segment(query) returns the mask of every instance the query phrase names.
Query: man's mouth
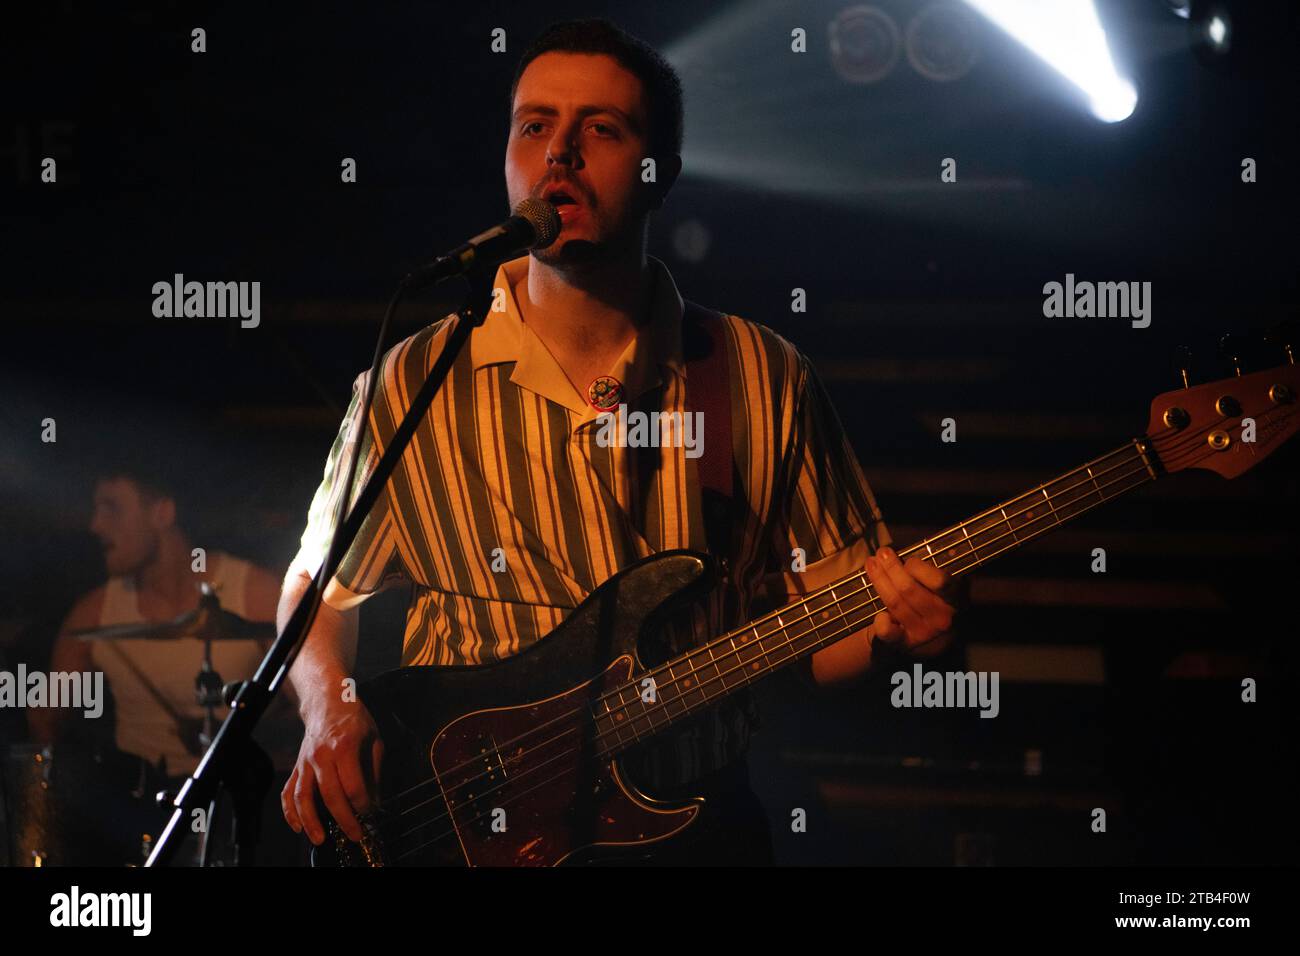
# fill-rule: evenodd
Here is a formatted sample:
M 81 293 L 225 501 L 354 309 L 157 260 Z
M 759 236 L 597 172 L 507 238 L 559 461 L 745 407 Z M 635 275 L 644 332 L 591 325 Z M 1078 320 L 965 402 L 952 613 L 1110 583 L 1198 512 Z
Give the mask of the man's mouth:
M 582 206 L 577 200 L 565 193 L 557 192 L 547 198 L 555 207 L 562 223 L 568 223 L 582 213 Z
M 557 206 L 568 204 L 579 204 L 580 192 L 576 189 L 571 189 L 564 182 L 553 182 L 545 187 L 542 192 L 542 198 Z

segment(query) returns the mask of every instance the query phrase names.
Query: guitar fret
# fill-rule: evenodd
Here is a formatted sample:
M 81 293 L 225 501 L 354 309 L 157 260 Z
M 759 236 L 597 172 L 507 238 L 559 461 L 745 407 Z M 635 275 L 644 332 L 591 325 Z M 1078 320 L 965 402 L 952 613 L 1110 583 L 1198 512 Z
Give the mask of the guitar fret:
M 639 684 L 630 687 L 632 698 L 627 705 L 631 715 L 628 723 L 638 741 L 641 739 L 642 733 L 637 723 L 645 719 L 652 726 L 647 727 L 647 733 L 653 729 L 652 723 L 641 701 Z
M 724 691 L 729 691 L 734 685 L 728 682 L 735 674 L 735 667 L 728 667 L 720 672 L 720 677 Z M 728 641 L 732 648 L 731 657 L 738 661 L 743 660 L 740 652 L 740 648 L 737 646 L 734 638 L 729 638 Z
M 680 697 L 684 713 L 688 713 L 697 704 L 691 700 L 690 695 L 702 697 L 701 684 L 695 662 L 695 657 L 693 653 L 685 659 L 689 667 L 689 672 L 683 681 L 683 687 Z
M 785 645 L 790 638 L 786 630 L 778 628 L 773 628 L 766 634 L 760 635 L 757 642 L 767 669 L 773 668 L 771 652 Z M 798 607 L 797 604 L 791 607 Z
M 818 615 L 827 605 L 823 603 L 819 608 L 814 598 L 808 598 L 803 605 L 803 618 L 800 623 L 800 628 L 782 645 L 775 649 L 784 652 L 777 659 L 782 663 L 797 657 L 809 646 L 816 647 L 821 637 Z M 831 590 L 831 604 L 835 600 Z
M 666 667 L 669 679 L 666 683 L 667 688 L 672 688 L 666 694 L 665 689 L 656 683 L 655 691 L 656 697 L 662 704 L 663 708 L 668 715 L 670 722 L 673 719 L 670 704 L 676 702 L 681 709 L 677 716 L 682 716 L 687 709 L 681 700 L 679 688 L 681 684 L 681 680 L 673 670 L 671 661 Z
M 1134 439 L 1132 443 L 1136 449 L 1141 460 L 1150 476 L 1154 481 L 1157 477 L 1157 474 L 1147 454 L 1147 447 L 1145 443 L 1138 439 Z
M 621 728 L 617 722 L 609 705 L 607 696 L 601 698 L 601 702 L 605 708 L 605 713 L 604 718 L 606 718 L 610 726 L 615 732 L 619 738 L 617 742 L 620 746 L 623 742 Z
M 809 617 L 812 623 L 811 631 L 812 635 L 811 647 L 817 648 L 824 639 L 821 628 L 829 623 L 833 628 L 841 622 L 838 617 L 838 613 L 841 609 L 842 598 L 836 594 L 835 588 L 839 585 L 831 585 L 829 589 L 829 599 L 820 608 L 816 609 L 816 616 Z
M 628 687 L 624 686 L 618 689 L 619 711 L 623 716 L 622 726 L 631 732 L 634 743 L 639 741 L 640 736 L 635 726 L 635 717 L 629 704 L 625 699 L 625 695 Z
M 1091 467 L 1087 466 L 1087 472 L 1089 477 L 1093 484 L 1100 501 L 1104 501 L 1105 497 L 1101 489 L 1096 480 Z
M 1011 523 L 1006 514 L 1005 507 L 1000 507 L 1000 512 L 1004 521 L 1007 525 L 1014 539 L 1018 544 L 1019 539 L 1016 533 L 1016 529 Z
M 757 643 L 765 665 L 771 669 L 771 662 L 766 648 L 762 639 L 759 639 Z M 778 613 L 777 620 L 779 628 L 774 630 L 773 634 L 778 630 L 785 632 L 786 626 Z M 752 667 L 752 672 L 756 673 L 760 672 L 760 668 L 755 660 Z
M 704 685 L 712 682 L 719 675 L 719 670 L 716 657 L 714 656 L 711 643 L 705 645 L 705 649 L 709 656 L 709 666 L 713 672 L 701 684 L 701 691 L 707 700 L 707 692 L 703 690 Z
M 820 610 L 825 621 L 830 622 L 834 617 L 832 612 L 839 609 L 842 600 L 835 592 L 836 585 L 830 586 L 830 601 Z M 814 642 L 820 642 L 822 636 L 820 632 L 822 625 L 822 621 L 815 621 L 813 629 L 814 637 Z
M 1040 487 L 1043 494 L 1054 516 L 1056 516 L 1056 510 L 1051 498 L 1048 494 L 1045 487 Z M 1060 521 L 1059 517 L 1056 517 L 1057 524 L 1059 525 Z

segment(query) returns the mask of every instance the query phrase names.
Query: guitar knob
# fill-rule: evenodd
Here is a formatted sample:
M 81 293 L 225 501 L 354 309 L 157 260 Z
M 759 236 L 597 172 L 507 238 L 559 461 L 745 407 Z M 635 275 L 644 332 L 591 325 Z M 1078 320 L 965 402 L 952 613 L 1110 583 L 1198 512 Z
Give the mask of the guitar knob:
M 1227 333 L 1220 339 L 1219 348 L 1220 355 L 1229 361 L 1234 369 L 1236 376 L 1241 377 L 1241 358 L 1246 344 L 1243 337 L 1235 333 Z
M 1289 319 L 1278 323 L 1271 327 L 1265 336 L 1265 343 L 1281 347 L 1289 364 L 1295 364 L 1293 348 L 1297 338 L 1297 326 L 1300 325 L 1295 319 Z

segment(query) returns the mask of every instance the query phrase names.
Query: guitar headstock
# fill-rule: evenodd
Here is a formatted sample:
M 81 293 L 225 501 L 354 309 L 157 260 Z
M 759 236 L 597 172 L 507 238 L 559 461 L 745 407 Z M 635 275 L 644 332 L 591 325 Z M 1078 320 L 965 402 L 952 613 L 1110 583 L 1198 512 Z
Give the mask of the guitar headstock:
M 1300 372 L 1295 364 L 1285 364 L 1272 369 L 1167 392 L 1154 399 L 1146 434 L 1167 473 L 1191 468 L 1209 469 L 1227 478 L 1236 477 L 1259 463 L 1300 428 L 1300 416 L 1297 412 L 1297 394 L 1300 390 Z

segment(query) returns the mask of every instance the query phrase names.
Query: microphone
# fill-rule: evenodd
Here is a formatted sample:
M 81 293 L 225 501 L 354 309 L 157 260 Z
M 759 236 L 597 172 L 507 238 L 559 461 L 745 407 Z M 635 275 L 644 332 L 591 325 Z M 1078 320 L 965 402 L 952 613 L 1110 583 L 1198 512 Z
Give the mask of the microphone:
M 513 215 L 502 223 L 472 238 L 466 243 L 406 276 L 402 281 L 402 288 L 408 292 L 419 289 L 451 276 L 466 274 L 480 259 L 499 261 L 513 257 L 527 250 L 546 247 L 553 243 L 563 226 L 555 208 L 549 201 L 529 196 L 518 204 Z

